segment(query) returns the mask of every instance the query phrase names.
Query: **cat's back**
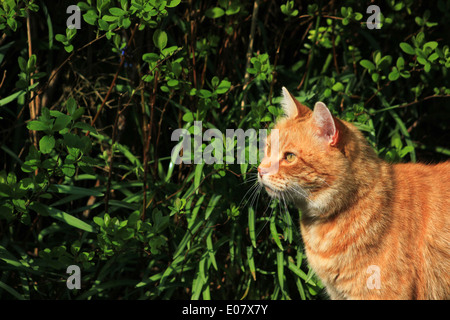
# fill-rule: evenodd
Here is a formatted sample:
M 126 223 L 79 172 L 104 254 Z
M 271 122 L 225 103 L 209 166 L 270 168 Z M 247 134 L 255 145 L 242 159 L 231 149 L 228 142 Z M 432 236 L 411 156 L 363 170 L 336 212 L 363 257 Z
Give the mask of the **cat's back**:
M 395 230 L 399 232 L 398 241 L 403 242 L 404 248 L 410 252 L 419 252 L 415 262 L 424 267 L 419 277 L 424 287 L 425 298 L 433 298 L 437 299 L 450 298 L 450 161 L 433 165 L 415 164 L 402 164 L 394 165 L 394 194 L 392 203 L 394 216 L 393 222 Z
M 393 166 L 393 173 L 394 199 L 394 203 L 405 211 L 421 211 L 424 218 L 431 214 L 433 214 L 450 219 L 450 161 L 429 165 L 417 163 L 398 164 Z

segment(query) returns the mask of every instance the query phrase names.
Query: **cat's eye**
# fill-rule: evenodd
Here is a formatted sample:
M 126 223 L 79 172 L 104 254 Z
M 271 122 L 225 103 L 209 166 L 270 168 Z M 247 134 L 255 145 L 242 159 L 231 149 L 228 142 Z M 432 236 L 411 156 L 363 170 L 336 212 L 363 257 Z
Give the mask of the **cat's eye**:
M 285 159 L 289 162 L 293 162 L 295 160 L 296 156 L 295 154 L 291 153 L 286 153 L 285 155 Z

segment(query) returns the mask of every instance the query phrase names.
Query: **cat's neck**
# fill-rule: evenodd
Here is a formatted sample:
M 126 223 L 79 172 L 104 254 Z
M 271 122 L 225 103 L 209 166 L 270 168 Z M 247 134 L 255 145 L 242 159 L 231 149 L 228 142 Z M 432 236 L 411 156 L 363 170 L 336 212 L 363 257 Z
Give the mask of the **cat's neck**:
M 309 220 L 316 221 L 322 219 L 327 219 L 340 214 L 349 210 L 357 203 L 375 193 L 379 192 L 386 196 L 386 193 L 391 191 L 392 170 L 392 166 L 379 158 L 375 153 L 371 147 L 364 142 L 352 147 L 358 150 L 357 156 L 352 159 L 349 171 L 342 177 L 337 178 L 334 183 L 316 193 L 312 193 L 308 198 L 302 198 L 296 199 L 295 204 L 302 212 L 302 216 Z M 353 149 L 351 154 L 356 155 Z

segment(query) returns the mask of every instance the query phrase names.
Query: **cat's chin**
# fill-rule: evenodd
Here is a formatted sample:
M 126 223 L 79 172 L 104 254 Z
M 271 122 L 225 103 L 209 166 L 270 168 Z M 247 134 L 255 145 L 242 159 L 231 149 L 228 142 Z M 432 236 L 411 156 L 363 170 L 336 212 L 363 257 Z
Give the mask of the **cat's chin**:
M 264 187 L 269 196 L 278 198 L 279 195 L 278 192 L 277 192 L 269 187 L 265 185 Z
M 282 193 L 282 191 L 280 190 L 276 190 L 264 184 L 263 185 L 267 193 L 270 197 L 279 199 Z

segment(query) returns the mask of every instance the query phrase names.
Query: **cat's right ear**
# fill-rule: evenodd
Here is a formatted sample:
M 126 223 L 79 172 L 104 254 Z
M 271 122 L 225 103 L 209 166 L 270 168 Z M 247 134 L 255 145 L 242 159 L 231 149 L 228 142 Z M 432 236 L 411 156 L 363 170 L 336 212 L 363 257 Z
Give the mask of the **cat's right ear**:
M 339 140 L 339 128 L 327 106 L 322 102 L 318 102 L 315 104 L 313 118 L 316 125 L 318 129 L 318 133 L 320 137 L 324 138 L 331 146 L 336 146 Z
M 311 109 L 310 109 L 306 106 L 302 104 L 290 94 L 288 90 L 284 87 L 283 86 L 282 91 L 283 97 L 281 101 L 281 103 L 283 110 L 285 114 L 288 118 L 303 117 L 308 115 L 312 113 Z

